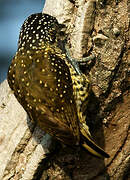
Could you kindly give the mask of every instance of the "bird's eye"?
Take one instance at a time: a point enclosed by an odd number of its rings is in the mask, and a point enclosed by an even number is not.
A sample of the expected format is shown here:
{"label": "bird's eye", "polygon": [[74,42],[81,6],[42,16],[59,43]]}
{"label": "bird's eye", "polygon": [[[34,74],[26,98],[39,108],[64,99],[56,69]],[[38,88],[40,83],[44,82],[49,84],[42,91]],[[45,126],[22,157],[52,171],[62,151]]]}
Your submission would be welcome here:
{"label": "bird's eye", "polygon": [[64,31],[60,31],[59,34],[61,36],[65,36],[65,32]]}

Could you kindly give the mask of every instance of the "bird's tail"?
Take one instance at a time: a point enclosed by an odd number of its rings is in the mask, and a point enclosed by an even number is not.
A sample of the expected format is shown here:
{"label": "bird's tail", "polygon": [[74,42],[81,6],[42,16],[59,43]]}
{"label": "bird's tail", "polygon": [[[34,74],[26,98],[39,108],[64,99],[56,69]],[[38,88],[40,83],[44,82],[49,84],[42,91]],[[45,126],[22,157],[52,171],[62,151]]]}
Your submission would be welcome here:
{"label": "bird's tail", "polygon": [[98,157],[102,158],[106,157],[104,158],[109,158],[109,155],[100,147],[92,140],[90,133],[89,134],[87,129],[87,132],[85,128],[81,129],[82,136],[83,135],[81,139],[83,140],[81,140],[82,142],[82,146],[89,151],[89,152]]}

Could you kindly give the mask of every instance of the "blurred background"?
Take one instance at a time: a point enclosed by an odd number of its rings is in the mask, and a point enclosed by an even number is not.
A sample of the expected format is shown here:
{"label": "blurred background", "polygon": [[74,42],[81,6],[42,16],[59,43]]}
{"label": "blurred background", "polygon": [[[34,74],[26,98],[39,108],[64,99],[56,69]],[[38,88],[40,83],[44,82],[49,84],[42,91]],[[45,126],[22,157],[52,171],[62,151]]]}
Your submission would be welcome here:
{"label": "blurred background", "polygon": [[9,65],[11,62],[11,61],[17,50],[17,46],[20,29],[21,26],[26,18],[30,15],[34,13],[41,12],[43,8],[44,2],[46,0],[0,0],[0,84],[5,78],[6,80],[6,77]]}

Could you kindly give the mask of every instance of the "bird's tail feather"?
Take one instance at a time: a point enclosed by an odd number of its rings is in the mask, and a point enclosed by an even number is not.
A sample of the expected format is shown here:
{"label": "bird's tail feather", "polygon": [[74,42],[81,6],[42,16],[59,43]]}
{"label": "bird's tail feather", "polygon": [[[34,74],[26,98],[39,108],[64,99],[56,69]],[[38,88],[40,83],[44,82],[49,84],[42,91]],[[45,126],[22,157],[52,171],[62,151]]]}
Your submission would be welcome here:
{"label": "bird's tail feather", "polygon": [[104,158],[109,158],[109,155],[100,147],[93,141],[90,135],[91,134],[85,133],[87,132],[83,129],[82,128],[81,132],[83,136],[82,139],[82,146],[86,149],[91,153],[96,156],[101,158],[106,157]]}

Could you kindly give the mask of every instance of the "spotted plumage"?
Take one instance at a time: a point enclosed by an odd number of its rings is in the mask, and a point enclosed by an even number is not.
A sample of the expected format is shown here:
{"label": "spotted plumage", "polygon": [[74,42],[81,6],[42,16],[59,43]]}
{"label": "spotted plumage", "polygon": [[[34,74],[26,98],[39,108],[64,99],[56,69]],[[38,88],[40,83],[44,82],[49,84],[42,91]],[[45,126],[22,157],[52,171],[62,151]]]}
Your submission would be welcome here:
{"label": "spotted plumage", "polygon": [[66,56],[63,50],[63,44],[62,39],[64,36],[62,31],[63,25],[59,24],[56,18],[46,14],[38,13],[39,14],[34,14],[27,18],[24,23],[21,29],[20,34],[18,45],[18,49],[15,55],[9,68],[8,75],[8,81],[11,88],[14,92],[14,94],[20,103],[24,108],[27,112],[30,118],[38,124],[43,130],[61,141],[66,144],[71,145],[77,145],[81,144],[87,149],[94,154],[101,157],[102,156],[109,157],[106,153],[91,140],[91,136],[89,132],[88,126],[86,125],[84,113],[89,91],[90,87],[89,82],[85,75],[80,72],[79,68],[74,65]]}

